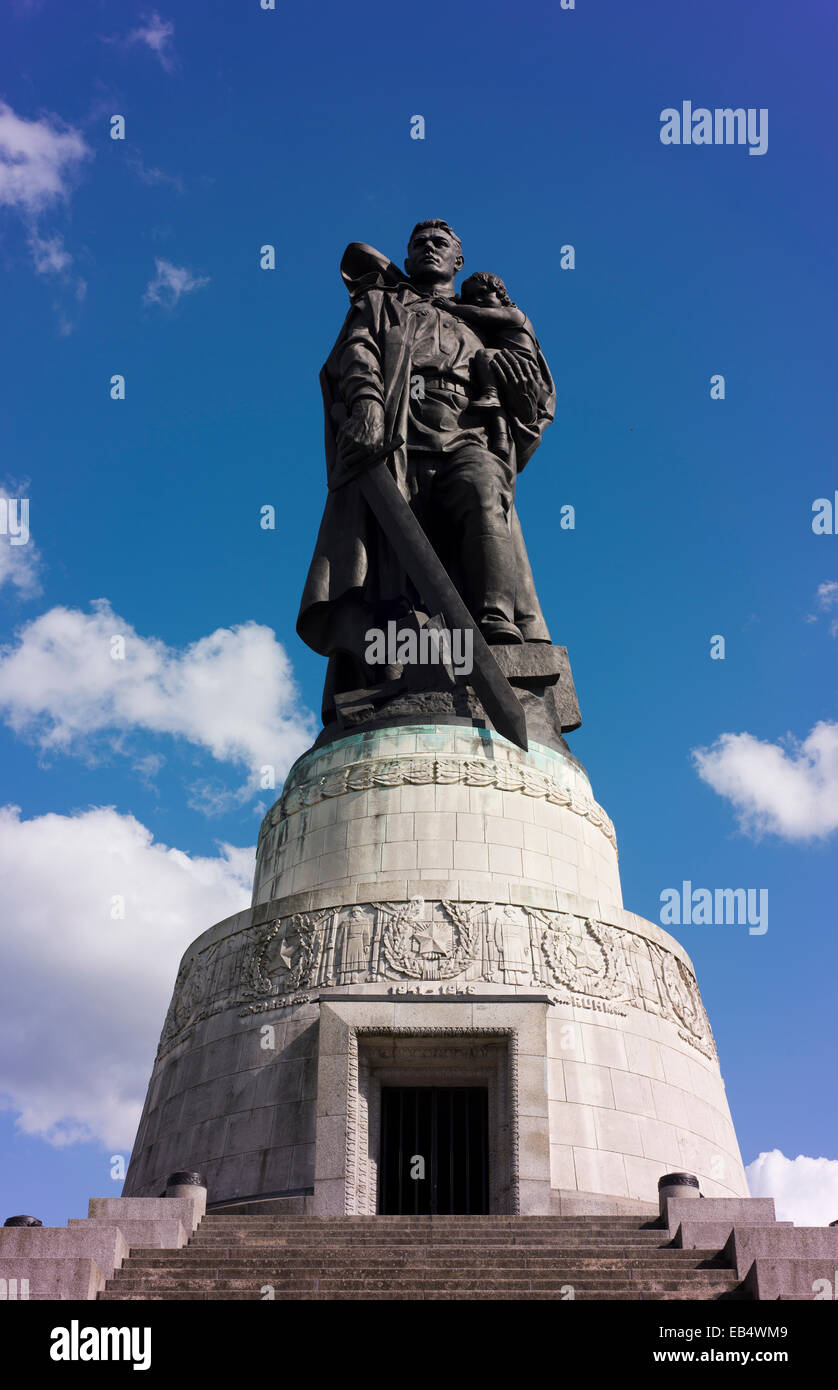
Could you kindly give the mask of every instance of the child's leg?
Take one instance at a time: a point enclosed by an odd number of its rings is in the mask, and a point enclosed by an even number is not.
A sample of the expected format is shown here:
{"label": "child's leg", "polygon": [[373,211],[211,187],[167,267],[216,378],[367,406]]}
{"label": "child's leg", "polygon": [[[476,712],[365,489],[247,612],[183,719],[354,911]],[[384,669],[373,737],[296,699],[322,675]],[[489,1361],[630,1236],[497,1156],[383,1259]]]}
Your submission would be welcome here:
{"label": "child's leg", "polygon": [[489,446],[492,452],[502,458],[509,458],[510,446],[507,422],[502,410],[497,410],[491,414],[488,433],[489,437]]}
{"label": "child's leg", "polygon": [[494,354],[492,350],[480,349],[472,359],[472,372],[474,384],[477,392],[477,398],[471,403],[477,407],[497,409],[500,405],[500,400],[496,388],[492,363]]}

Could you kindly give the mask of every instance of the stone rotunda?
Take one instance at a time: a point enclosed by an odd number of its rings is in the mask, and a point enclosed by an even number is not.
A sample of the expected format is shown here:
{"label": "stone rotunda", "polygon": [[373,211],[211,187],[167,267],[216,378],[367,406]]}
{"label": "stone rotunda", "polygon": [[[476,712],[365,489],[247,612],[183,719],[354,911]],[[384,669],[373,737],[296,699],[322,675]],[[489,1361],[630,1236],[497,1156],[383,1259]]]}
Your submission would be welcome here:
{"label": "stone rotunda", "polygon": [[159,1195],[172,1168],[198,1169],[207,1177],[209,1206],[259,1202],[264,1210],[332,1214],[444,1210],[535,1213],[642,1211],[656,1202],[658,1177],[676,1168],[695,1173],[707,1197],[746,1196],[748,1190],[711,1031],[689,958],[677,940],[623,908],[614,827],[594,798],[584,769],[567,751],[535,743],[525,752],[488,729],[410,724],[339,736],[302,756],[261,828],[252,907],[212,927],[191,945],[180,966],[125,1187],[125,1195]]}

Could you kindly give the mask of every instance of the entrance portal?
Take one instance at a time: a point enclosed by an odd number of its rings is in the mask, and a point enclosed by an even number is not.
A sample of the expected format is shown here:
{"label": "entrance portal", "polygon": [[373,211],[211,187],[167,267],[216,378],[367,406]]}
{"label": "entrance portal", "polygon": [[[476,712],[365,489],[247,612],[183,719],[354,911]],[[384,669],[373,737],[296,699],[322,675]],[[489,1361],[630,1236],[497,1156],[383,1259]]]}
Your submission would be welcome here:
{"label": "entrance portal", "polygon": [[487,1214],[489,1205],[488,1087],[381,1087],[381,1146],[379,1212],[383,1214]]}

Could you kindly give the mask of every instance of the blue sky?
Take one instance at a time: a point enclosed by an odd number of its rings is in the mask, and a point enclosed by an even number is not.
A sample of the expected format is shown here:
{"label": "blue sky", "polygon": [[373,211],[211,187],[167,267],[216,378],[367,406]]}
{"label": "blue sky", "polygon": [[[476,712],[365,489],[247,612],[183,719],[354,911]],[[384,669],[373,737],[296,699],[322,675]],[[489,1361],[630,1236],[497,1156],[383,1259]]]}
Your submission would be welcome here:
{"label": "blue sky", "polygon": [[[180,953],[197,933],[246,902],[259,818],[275,795],[254,785],[254,769],[275,762],[280,776],[313,735],[325,663],[298,641],[293,626],[324,497],[319,371],[347,308],[338,263],[349,240],[369,241],[399,262],[415,220],[444,216],[462,236],[468,269],[498,272],[532,319],[560,392],[557,418],[521,483],[518,507],[553,640],[568,645],[585,723],[570,741],[617,828],[626,906],[657,921],[663,889],[681,885],[767,889],[770,925],[762,937],[736,926],[673,927],[692,956],[715,1033],[745,1163],[771,1152],[832,1161],[809,1169],[773,1160],[776,1191],[819,1190],[823,1220],[838,1218],[838,1119],[828,1090],[835,1072],[835,832],[838,825],[838,536],[812,533],[812,502],[836,492],[833,314],[836,200],[832,147],[836,12],[822,1],[706,0],[701,6],[607,3],[426,6],[419,12],[371,1],[357,17],[335,3],[262,11],[258,0],[160,5],[17,0],[0,20],[0,283],[3,301],[0,485],[30,502],[31,543],[13,548],[0,534],[0,803],[21,808],[0,820],[6,904],[0,1132],[2,1207],[62,1222],[95,1193],[115,1192],[108,1156],[127,1153]],[[752,157],[745,146],[663,146],[659,113],[683,103],[768,109],[768,152]],[[277,270],[258,268],[263,244],[276,245]],[[277,507],[276,531],[260,530],[260,507]],[[576,530],[559,530],[558,508],[575,507]],[[126,637],[126,662],[109,660],[112,636]],[[573,244],[577,268],[560,270],[557,250]],[[112,115],[125,116],[126,140],[110,139]],[[125,376],[125,400],[109,398],[112,375]],[[725,375],[725,400],[710,399],[713,374]],[[425,140],[409,138],[413,115],[425,116]],[[710,660],[713,635],[725,636],[725,660]],[[116,893],[128,900],[125,920],[109,916]]]}

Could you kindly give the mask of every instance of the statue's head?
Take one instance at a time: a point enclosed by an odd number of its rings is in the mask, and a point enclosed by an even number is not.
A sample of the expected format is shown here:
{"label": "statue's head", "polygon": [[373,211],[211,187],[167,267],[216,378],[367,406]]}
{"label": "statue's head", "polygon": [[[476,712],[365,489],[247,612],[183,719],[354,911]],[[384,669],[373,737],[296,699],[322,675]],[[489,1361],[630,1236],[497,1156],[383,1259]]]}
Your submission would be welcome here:
{"label": "statue's head", "polygon": [[464,303],[481,307],[511,307],[512,303],[503,281],[497,276],[487,272],[476,272],[463,282],[460,289],[460,298]]}
{"label": "statue's head", "polygon": [[422,221],[414,227],[409,240],[404,267],[411,279],[417,283],[431,285],[450,281],[464,263],[461,242],[449,224],[441,219]]}

